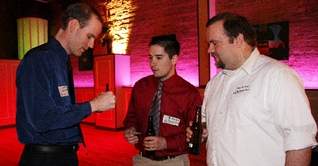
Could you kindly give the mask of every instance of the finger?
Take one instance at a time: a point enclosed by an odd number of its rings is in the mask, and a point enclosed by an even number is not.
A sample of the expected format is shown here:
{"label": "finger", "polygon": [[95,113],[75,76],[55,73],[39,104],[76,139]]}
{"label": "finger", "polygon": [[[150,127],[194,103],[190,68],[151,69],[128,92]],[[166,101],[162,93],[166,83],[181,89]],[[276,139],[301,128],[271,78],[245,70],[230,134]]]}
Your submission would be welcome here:
{"label": "finger", "polygon": [[145,147],[150,147],[152,144],[150,141],[144,140],[143,143]]}
{"label": "finger", "polygon": [[147,142],[154,141],[154,139],[157,137],[151,136],[147,136],[149,137],[145,137],[144,140],[145,141]]}
{"label": "finger", "polygon": [[143,133],[135,131],[132,133],[136,136],[137,135],[141,135]]}
{"label": "finger", "polygon": [[189,121],[189,126],[192,126],[193,122],[194,121]]}
{"label": "finger", "polygon": [[187,127],[186,130],[187,137],[188,135],[191,139],[191,137],[193,133],[190,127]]}
{"label": "finger", "polygon": [[130,140],[134,140],[138,139],[138,137],[134,135],[131,135],[127,138]]}
{"label": "finger", "polygon": [[148,147],[153,147],[155,143],[153,142],[155,141],[150,140],[152,141],[148,140],[144,140],[143,142],[144,146],[150,148]]}
{"label": "finger", "polygon": [[135,137],[128,140],[128,142],[132,144],[136,144],[139,140],[138,137]]}
{"label": "finger", "polygon": [[203,129],[202,134],[202,136],[207,137],[208,136],[208,132],[207,129]]}
{"label": "finger", "polygon": [[156,149],[149,147],[145,147],[144,149],[148,151],[154,151]]}

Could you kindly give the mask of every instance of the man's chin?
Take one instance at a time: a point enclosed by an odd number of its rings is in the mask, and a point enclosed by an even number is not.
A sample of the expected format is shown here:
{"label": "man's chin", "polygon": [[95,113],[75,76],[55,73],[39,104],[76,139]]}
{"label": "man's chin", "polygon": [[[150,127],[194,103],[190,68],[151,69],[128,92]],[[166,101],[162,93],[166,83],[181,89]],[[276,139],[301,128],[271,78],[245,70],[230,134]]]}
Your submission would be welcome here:
{"label": "man's chin", "polygon": [[154,74],[153,73],[154,77],[159,78],[163,77],[162,76],[158,74]]}
{"label": "man's chin", "polygon": [[216,62],[215,64],[217,68],[225,69],[223,68],[225,68],[225,64],[221,62]]}

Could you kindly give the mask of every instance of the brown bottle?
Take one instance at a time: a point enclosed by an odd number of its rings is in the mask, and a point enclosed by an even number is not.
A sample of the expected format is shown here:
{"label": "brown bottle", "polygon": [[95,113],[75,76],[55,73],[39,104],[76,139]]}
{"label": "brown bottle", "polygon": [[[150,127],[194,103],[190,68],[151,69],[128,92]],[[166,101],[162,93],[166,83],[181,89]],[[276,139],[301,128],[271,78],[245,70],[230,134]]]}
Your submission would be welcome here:
{"label": "brown bottle", "polygon": [[[148,129],[147,127],[146,137],[149,136],[155,136],[155,130],[153,124],[153,117],[151,116],[149,116],[148,121]],[[150,157],[150,158],[155,156],[155,151],[149,151],[145,150],[145,156]]]}
{"label": "brown bottle", "polygon": [[191,129],[193,133],[192,137],[191,138],[189,143],[188,144],[189,153],[197,155],[199,155],[200,151],[201,139],[202,132],[201,115],[201,106],[198,106],[196,111],[195,118],[192,125]]}

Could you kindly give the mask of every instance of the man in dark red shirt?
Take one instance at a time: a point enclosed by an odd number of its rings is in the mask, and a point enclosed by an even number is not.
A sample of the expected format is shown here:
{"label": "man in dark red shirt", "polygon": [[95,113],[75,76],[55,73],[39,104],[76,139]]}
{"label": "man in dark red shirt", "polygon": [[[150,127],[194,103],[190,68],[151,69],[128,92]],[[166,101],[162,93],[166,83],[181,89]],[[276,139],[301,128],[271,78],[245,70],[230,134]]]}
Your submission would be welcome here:
{"label": "man in dark red shirt", "polygon": [[[133,159],[133,164],[138,166],[143,165],[158,165],[163,166],[167,165],[182,166],[190,165],[187,153],[187,148],[185,130],[189,122],[193,120],[197,106],[201,105],[201,98],[197,89],[192,85],[176,74],[176,65],[180,49],[179,43],[176,39],[175,35],[154,36],[150,42],[149,57],[149,62],[153,75],[145,77],[136,82],[133,88],[132,95],[127,116],[125,120],[125,128],[124,137],[130,144],[134,144],[140,150],[140,154],[136,155]],[[160,111],[159,125],[159,129],[154,136],[147,136],[147,132],[149,117],[153,115],[152,112],[156,95],[158,97],[157,91],[160,81],[163,84],[159,104]],[[149,155],[150,151],[154,154]]]}

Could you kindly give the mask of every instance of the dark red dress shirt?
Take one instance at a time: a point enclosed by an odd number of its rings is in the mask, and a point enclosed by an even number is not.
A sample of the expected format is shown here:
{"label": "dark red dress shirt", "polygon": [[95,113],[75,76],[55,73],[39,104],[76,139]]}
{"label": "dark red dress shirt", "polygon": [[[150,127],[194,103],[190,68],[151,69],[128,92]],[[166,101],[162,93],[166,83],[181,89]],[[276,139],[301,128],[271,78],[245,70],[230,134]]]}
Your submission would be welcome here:
{"label": "dark red dress shirt", "polygon": [[[187,147],[185,130],[189,123],[194,118],[196,107],[202,103],[202,100],[198,91],[194,86],[186,81],[178,75],[175,75],[163,82],[163,90],[161,99],[160,120],[160,130],[159,135],[165,138],[167,142],[167,149],[158,151],[156,151],[156,156],[170,156],[183,154],[187,153]],[[137,131],[143,133],[139,138],[139,143],[135,146],[141,151],[143,151],[143,147],[142,143],[147,129],[148,116],[154,95],[158,86],[158,79],[152,75],[143,78],[137,82],[133,88],[131,99],[128,112],[124,122],[126,128],[135,127]],[[163,123],[163,116],[168,117],[176,118],[180,120],[179,124],[169,123]]]}

